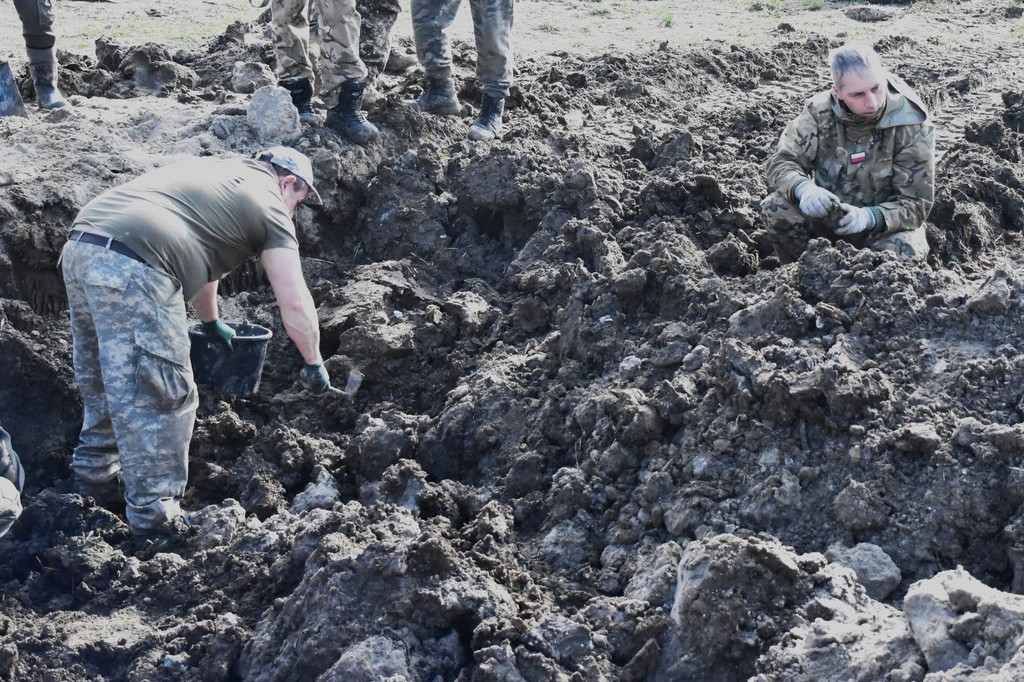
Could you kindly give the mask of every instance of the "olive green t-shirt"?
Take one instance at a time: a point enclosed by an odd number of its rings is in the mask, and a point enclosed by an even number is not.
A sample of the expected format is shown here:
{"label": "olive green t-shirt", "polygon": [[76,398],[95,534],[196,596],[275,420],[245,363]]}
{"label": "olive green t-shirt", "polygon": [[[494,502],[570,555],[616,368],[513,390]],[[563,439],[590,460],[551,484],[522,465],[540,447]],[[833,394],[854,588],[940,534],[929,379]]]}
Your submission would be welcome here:
{"label": "olive green t-shirt", "polygon": [[208,283],[219,279],[249,258],[271,248],[299,249],[293,223],[282,197],[276,176],[265,163],[252,159],[223,159],[201,158],[173,164],[147,173],[101,194],[87,204],[76,217],[75,224],[84,224],[103,231],[129,246],[150,265],[177,278],[182,285],[185,300],[189,301]]}

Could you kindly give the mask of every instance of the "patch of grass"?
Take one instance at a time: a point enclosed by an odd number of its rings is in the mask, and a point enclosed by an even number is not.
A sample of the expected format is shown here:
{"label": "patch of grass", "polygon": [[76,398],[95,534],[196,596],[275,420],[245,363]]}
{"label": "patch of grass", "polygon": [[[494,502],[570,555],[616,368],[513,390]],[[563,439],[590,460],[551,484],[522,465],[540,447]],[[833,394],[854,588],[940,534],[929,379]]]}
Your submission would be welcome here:
{"label": "patch of grass", "polygon": [[802,3],[805,9],[812,10],[820,10],[824,5],[824,0],[802,0]]}
{"label": "patch of grass", "polygon": [[754,47],[762,45],[767,41],[768,37],[764,30],[757,28],[753,28],[741,31],[736,36],[737,42],[742,45]]}
{"label": "patch of grass", "polygon": [[602,7],[600,8],[595,8],[590,10],[590,15],[595,16],[607,16],[611,14],[611,10],[607,8]]}
{"label": "patch of grass", "polygon": [[1024,18],[1015,22],[1014,23],[1011,28],[1011,35],[1018,38],[1024,39]]}
{"label": "patch of grass", "polygon": [[659,27],[669,28],[673,26],[674,20],[674,14],[668,10],[664,10],[659,21]]}
{"label": "patch of grass", "polygon": [[540,24],[539,29],[543,31],[551,33],[555,33],[559,32],[559,28],[552,20],[546,20]]}
{"label": "patch of grass", "polygon": [[256,13],[246,0],[222,0],[204,5],[203,11],[197,12],[193,21],[183,22],[173,16],[162,16],[158,12],[151,14],[131,9],[116,23],[98,20],[86,20],[71,24],[65,23],[59,27],[58,48],[76,52],[92,53],[95,48],[95,40],[100,36],[107,36],[124,45],[135,45],[147,42],[155,42],[165,45],[172,51],[181,48],[192,50],[198,49],[220,34],[235,20],[252,21]]}

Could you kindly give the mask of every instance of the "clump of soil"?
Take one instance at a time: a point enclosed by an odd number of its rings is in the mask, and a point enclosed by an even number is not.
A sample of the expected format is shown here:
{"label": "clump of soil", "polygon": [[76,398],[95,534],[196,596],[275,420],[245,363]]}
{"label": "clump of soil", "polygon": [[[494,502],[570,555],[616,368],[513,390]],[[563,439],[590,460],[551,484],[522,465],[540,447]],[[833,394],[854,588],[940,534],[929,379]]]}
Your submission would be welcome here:
{"label": "clump of soil", "polygon": [[[62,85],[75,101],[73,110],[2,122],[10,181],[0,189],[0,415],[29,471],[24,516],[0,542],[0,679],[123,680],[721,680],[922,679],[944,671],[942,680],[1006,679],[1019,665],[1024,562],[1022,273],[1019,256],[1022,208],[1020,62],[994,60],[981,78],[939,45],[892,40],[878,44],[887,63],[931,101],[941,134],[929,262],[913,265],[842,242],[814,241],[798,263],[780,267],[758,216],[765,160],[783,126],[822,84],[817,69],[834,40],[789,34],[769,48],[662,49],[587,59],[566,53],[525,63],[509,101],[506,135],[493,145],[463,140],[470,118],[421,117],[401,103],[420,87],[413,77],[395,78],[367,114],[384,132],[380,143],[358,149],[316,126],[294,141],[313,158],[325,206],[297,213],[305,271],[320,312],[326,365],[337,384],[355,369],[365,377],[353,399],[303,395],[293,382],[302,361],[290,347],[259,269],[244,267],[225,282],[224,317],[273,329],[260,391],[249,398],[202,393],[186,502],[197,524],[177,552],[135,557],[123,516],[75,495],[67,466],[82,414],[70,367],[70,337],[56,261],[72,216],[97,192],[180,155],[249,154],[266,145],[245,121],[251,88],[230,77],[239,61],[258,76],[273,57],[263,24],[235,24],[200,54],[100,41],[94,58],[63,55]],[[482,93],[457,49],[460,97],[474,108]]]}

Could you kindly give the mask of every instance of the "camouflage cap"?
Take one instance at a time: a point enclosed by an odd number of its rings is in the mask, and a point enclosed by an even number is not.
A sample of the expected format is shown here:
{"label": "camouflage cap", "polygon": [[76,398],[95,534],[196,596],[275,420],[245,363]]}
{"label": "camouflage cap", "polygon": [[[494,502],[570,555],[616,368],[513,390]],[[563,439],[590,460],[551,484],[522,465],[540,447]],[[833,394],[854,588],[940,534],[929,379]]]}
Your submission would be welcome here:
{"label": "camouflage cap", "polygon": [[287,170],[305,183],[310,188],[304,202],[317,205],[322,205],[322,200],[314,185],[312,165],[308,157],[293,148],[284,146],[274,146],[256,155],[259,160],[266,161]]}

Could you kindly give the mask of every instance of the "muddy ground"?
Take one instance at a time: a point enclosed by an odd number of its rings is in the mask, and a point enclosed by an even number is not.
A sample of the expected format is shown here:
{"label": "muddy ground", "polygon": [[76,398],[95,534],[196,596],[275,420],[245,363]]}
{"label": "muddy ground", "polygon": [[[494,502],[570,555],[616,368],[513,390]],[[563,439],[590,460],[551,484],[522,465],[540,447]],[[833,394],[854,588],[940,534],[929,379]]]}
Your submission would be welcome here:
{"label": "muddy ground", "polygon": [[103,39],[93,55],[63,51],[61,83],[74,109],[1,121],[0,256],[0,415],[28,469],[24,515],[0,544],[0,679],[59,681],[573,681],[1014,680],[1024,668],[1024,270],[1024,101],[1019,2],[934,1],[921,20],[965,31],[986,25],[995,38],[979,46],[880,30],[922,8],[890,3],[837,7],[876,32],[883,59],[930,103],[939,129],[937,197],[928,225],[933,254],[918,266],[840,242],[815,241],[797,264],[779,266],[758,216],[765,157],[804,99],[827,84],[823,58],[843,38],[807,30],[819,10],[809,3],[792,5],[793,21],[764,12],[764,46],[652,44],[629,54],[552,52],[522,60],[499,143],[468,145],[463,136],[479,101],[469,44],[456,49],[463,118],[414,115],[401,101],[419,93],[419,72],[390,77],[369,113],[384,137],[362,150],[317,127],[290,141],[312,156],[326,206],[300,209],[297,217],[307,279],[319,307],[326,363],[337,385],[355,368],[366,376],[354,399],[309,397],[293,382],[302,361],[287,340],[268,288],[255,268],[242,268],[224,283],[223,317],[273,329],[260,391],[249,398],[202,392],[186,504],[199,521],[183,549],[149,558],[134,555],[124,517],[74,493],[68,465],[81,417],[57,257],[75,212],[101,190],[183,155],[249,154],[269,144],[250,122],[252,75],[273,61],[265,24],[234,23],[197,50]]}

